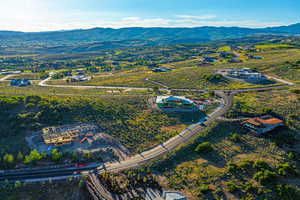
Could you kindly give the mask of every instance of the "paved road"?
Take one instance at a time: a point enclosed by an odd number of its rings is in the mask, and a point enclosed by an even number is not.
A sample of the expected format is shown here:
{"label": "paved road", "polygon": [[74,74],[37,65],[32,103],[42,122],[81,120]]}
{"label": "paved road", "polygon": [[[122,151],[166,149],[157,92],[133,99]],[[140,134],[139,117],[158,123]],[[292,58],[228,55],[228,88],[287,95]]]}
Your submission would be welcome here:
{"label": "paved road", "polygon": [[73,168],[50,169],[40,169],[34,170],[36,169],[28,170],[21,170],[12,172],[10,171],[0,171],[0,182],[5,180],[14,181],[18,180],[22,181],[31,182],[36,182],[43,181],[51,179],[51,180],[58,179],[65,179],[71,177],[77,177],[81,174],[79,173],[85,172],[89,170],[95,170],[101,164],[92,164],[90,165],[85,167],[79,168],[71,167]]}
{"label": "paved road", "polygon": [[5,81],[11,77],[15,75],[16,74],[9,74],[11,75],[7,75],[1,78],[0,81],[1,82]]}
{"label": "paved road", "polygon": [[[177,91],[181,91],[202,92],[206,92],[210,91],[219,92],[237,92],[258,91],[262,91],[278,89],[293,86],[300,86],[300,83],[293,83],[280,79],[280,82],[285,83],[287,83],[283,85],[279,85],[263,87],[244,88],[240,89],[191,89],[185,88],[179,89],[169,88],[165,88],[168,86],[163,85],[164,89],[163,87],[158,90],[165,91],[171,91],[169,90]],[[110,89],[127,89],[132,90],[130,89],[137,90],[146,90],[151,89],[153,88],[145,87],[136,87],[116,86],[86,86],[78,85],[80,86],[72,85],[50,85],[46,83],[50,80],[51,80],[51,77],[48,77],[48,78],[40,82],[39,85],[45,87],[69,88],[89,88]]]}

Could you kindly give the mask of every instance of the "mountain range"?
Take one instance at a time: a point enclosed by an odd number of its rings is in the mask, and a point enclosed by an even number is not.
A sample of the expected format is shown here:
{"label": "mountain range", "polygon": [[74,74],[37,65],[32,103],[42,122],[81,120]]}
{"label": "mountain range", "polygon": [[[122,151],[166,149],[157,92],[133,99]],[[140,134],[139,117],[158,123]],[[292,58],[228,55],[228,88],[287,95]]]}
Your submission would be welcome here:
{"label": "mountain range", "polygon": [[177,43],[204,42],[216,40],[229,39],[260,35],[300,35],[300,23],[294,25],[264,28],[252,28],[230,27],[206,27],[184,28],[164,28],[160,27],[146,28],[139,27],[115,29],[111,28],[103,28],[83,29],[62,31],[44,32],[26,32],[4,31],[0,31],[0,44],[21,43],[37,43],[62,44],[94,42],[121,41],[132,40],[167,41],[170,43]]}

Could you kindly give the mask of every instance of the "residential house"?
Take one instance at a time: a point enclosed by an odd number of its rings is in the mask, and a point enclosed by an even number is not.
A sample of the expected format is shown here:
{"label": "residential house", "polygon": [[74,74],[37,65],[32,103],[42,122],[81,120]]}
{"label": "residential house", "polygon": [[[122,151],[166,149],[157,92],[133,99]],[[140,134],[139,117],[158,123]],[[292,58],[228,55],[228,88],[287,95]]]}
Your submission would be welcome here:
{"label": "residential house", "polygon": [[13,79],[12,81],[11,79],[10,85],[12,86],[23,87],[30,86],[31,84],[31,82],[27,79]]}
{"label": "residential house", "polygon": [[78,75],[80,76],[72,76],[70,79],[71,82],[76,82],[87,81],[91,79],[91,77],[87,77],[83,75]]}
{"label": "residential house", "polygon": [[80,75],[84,75],[88,72],[87,71],[83,69],[80,69],[76,70],[77,74]]}
{"label": "residential house", "polygon": [[233,58],[228,61],[231,63],[241,63],[243,61],[237,58]]}
{"label": "residential house", "polygon": [[253,118],[246,121],[242,123],[243,126],[258,135],[262,135],[280,126],[283,126],[284,124],[285,123],[281,120],[270,115],[265,115],[265,116]]}
{"label": "residential house", "polygon": [[154,72],[168,72],[172,70],[171,68],[163,67],[159,67],[152,70]]}
{"label": "residential house", "polygon": [[245,68],[239,69],[241,68],[236,69],[232,68],[228,68],[228,69],[219,70],[219,73],[225,76],[231,77],[232,78],[243,79],[247,81],[256,82],[264,81],[268,79],[267,78],[264,74],[256,72],[253,70],[249,68]]}
{"label": "residential house", "polygon": [[220,57],[225,58],[231,57],[234,55],[232,53],[228,52],[220,52],[219,55]]}
{"label": "residential house", "polygon": [[210,57],[206,56],[207,57],[204,57],[203,61],[206,62],[214,62],[218,61],[218,58],[214,57]]}
{"label": "residential house", "polygon": [[158,107],[163,108],[173,108],[188,109],[192,109],[196,107],[196,105],[194,102],[189,99],[185,97],[175,96],[158,96],[156,99],[156,103]]}
{"label": "residential house", "polygon": [[249,55],[248,58],[251,59],[264,59],[262,58],[264,57],[260,56]]}
{"label": "residential house", "polygon": [[187,200],[187,199],[183,194],[183,193],[175,191],[164,191],[162,195],[162,198],[165,200]]}

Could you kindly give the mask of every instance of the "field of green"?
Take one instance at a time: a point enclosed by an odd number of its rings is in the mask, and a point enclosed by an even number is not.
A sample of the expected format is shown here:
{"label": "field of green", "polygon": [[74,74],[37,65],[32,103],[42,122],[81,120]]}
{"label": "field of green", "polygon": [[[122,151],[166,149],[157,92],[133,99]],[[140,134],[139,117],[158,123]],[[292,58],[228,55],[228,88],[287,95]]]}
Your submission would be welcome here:
{"label": "field of green", "polygon": [[9,86],[8,87],[9,83],[8,81],[4,82],[0,82],[0,94],[3,95],[30,95],[53,96],[88,96],[94,97],[101,96],[116,96],[120,95],[124,96],[129,95],[129,96],[133,95],[151,95],[152,93],[151,91],[145,90],[135,90],[109,89],[87,88],[65,88],[57,87],[59,88],[51,87],[43,87],[36,85],[39,83],[34,81],[32,86],[24,87],[13,87]]}
{"label": "field of green", "polygon": [[256,45],[255,47],[258,49],[264,49],[279,48],[293,48],[294,46],[286,44],[267,44],[265,45]]}
{"label": "field of green", "polygon": [[94,86],[98,85],[105,86],[123,86],[144,87],[154,87],[155,85],[144,80],[150,76],[152,72],[150,70],[142,69],[135,69],[137,70],[132,70],[128,71],[120,72],[110,75],[105,74],[103,75],[99,74],[93,75],[91,80],[89,81],[80,82],[74,83],[67,83],[66,80],[52,80],[47,83],[51,84],[58,85],[64,84],[75,85],[85,85]]}

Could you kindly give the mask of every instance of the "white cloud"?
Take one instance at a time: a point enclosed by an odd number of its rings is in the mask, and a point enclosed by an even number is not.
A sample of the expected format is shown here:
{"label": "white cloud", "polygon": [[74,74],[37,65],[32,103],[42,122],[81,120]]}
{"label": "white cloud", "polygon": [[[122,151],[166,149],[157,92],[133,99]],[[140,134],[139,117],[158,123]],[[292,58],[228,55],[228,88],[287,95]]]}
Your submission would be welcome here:
{"label": "white cloud", "polygon": [[188,15],[177,15],[176,17],[184,19],[200,20],[204,20],[213,19],[217,17],[216,15],[204,15],[200,16]]}

